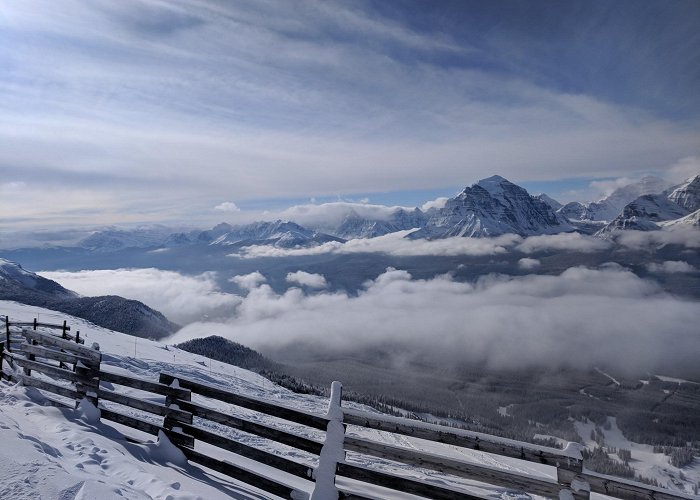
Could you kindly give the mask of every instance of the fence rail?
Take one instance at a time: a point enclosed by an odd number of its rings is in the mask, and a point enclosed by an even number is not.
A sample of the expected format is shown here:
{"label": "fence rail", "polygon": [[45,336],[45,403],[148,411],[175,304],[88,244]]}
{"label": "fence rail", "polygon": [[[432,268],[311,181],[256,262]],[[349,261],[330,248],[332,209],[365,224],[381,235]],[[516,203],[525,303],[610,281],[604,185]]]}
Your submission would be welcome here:
{"label": "fence rail", "polygon": [[[240,394],[174,373],[161,372],[157,381],[102,369],[100,346],[86,347],[78,336],[67,338],[68,326],[34,322],[12,322],[6,317],[6,342],[0,342],[0,373],[3,377],[63,398],[46,397],[51,404],[74,408],[82,398],[87,398],[99,408],[102,418],[151,435],[164,435],[183,451],[188,460],[284,498],[298,498],[306,496],[280,479],[273,479],[263,469],[270,467],[309,482],[308,490],[318,491],[320,482],[329,480],[323,470],[330,470],[332,484],[338,476],[358,482],[435,499],[482,498],[464,491],[456,484],[446,485],[445,480],[464,478],[482,483],[555,498],[566,492],[577,499],[588,498],[591,491],[629,500],[676,500],[693,497],[638,483],[586,471],[578,450],[560,450],[504,439],[489,435],[340,407],[340,392],[332,396],[328,414],[320,415]],[[359,436],[360,428],[441,443],[555,467],[556,479],[540,478],[451,458],[417,449],[394,445]],[[442,473],[438,483],[362,465],[344,456],[332,458],[323,448],[333,448],[335,439],[344,451]],[[274,417],[307,429],[292,432],[244,416],[234,416],[204,404],[206,400],[218,401]],[[304,463],[278,452],[263,450],[227,433],[227,429],[233,429],[306,452],[312,457]],[[204,453],[196,443],[203,443],[264,465],[254,469]],[[157,395],[149,398],[99,386],[101,381]],[[368,498],[351,487],[337,487],[338,498],[364,500]],[[61,336],[46,333],[40,329],[61,329]],[[324,430],[326,438],[322,440],[308,436],[317,435]],[[331,430],[335,424],[340,425],[340,434]],[[3,363],[12,369],[5,371]],[[163,397],[164,402],[153,401]]]}

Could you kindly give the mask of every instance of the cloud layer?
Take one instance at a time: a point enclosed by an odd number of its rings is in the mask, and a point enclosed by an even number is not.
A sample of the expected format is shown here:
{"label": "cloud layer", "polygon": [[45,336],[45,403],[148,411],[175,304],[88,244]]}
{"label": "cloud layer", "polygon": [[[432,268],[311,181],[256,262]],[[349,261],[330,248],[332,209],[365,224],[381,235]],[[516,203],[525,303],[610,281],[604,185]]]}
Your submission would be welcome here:
{"label": "cloud layer", "polygon": [[[535,1],[526,15],[497,3],[477,2],[434,10],[427,2],[415,13],[412,8],[378,9],[367,3],[301,1],[293,5],[282,2],[144,1],[97,2],[29,0],[5,4],[0,19],[0,46],[13,48],[0,52],[2,104],[0,119],[1,222],[13,225],[215,219],[222,200],[234,199],[240,208],[267,199],[291,199],[462,186],[497,172],[516,181],[621,176],[659,168],[698,155],[697,98],[696,42],[697,9],[675,1],[673,7],[634,8],[622,3],[602,12],[587,3],[575,14]],[[652,41],[643,36],[650,21],[661,27]],[[624,68],[611,76],[608,67]],[[52,200],[60,191],[61,204]]]}
{"label": "cloud layer", "polygon": [[488,276],[473,284],[455,282],[448,275],[426,280],[413,279],[407,271],[390,269],[368,283],[358,296],[327,292],[308,295],[296,287],[278,295],[265,283],[251,289],[236,308],[233,316],[225,323],[195,323],[187,326],[172,338],[172,342],[205,335],[218,334],[262,350],[272,351],[290,346],[304,346],[312,352],[331,354],[381,350],[405,359],[406,353],[446,364],[477,363],[496,369],[532,367],[571,367],[585,369],[595,366],[607,366],[634,373],[658,370],[697,371],[697,359],[700,353],[696,324],[700,311],[700,303],[681,300],[663,293],[657,286],[618,266],[608,266],[601,269],[571,268],[556,276],[529,275],[524,277]]}
{"label": "cloud layer", "polygon": [[39,272],[40,275],[58,282],[65,287],[86,296],[115,295],[138,300],[163,313],[169,319],[181,325],[208,318],[212,319],[229,316],[242,299],[237,296],[220,292],[215,280],[215,273],[209,272],[196,276],[186,276],[176,272],[159,270],[154,268],[140,269],[92,270],[73,272]]}

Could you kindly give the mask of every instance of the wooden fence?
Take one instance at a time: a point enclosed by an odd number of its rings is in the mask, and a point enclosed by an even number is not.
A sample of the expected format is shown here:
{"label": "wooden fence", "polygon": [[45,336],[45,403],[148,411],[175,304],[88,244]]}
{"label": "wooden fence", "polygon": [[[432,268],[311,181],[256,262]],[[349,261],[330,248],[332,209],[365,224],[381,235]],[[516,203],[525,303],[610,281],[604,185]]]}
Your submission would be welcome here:
{"label": "wooden fence", "polygon": [[[459,485],[445,486],[446,480],[462,478],[546,497],[588,498],[591,491],[630,500],[693,498],[685,495],[584,470],[580,454],[499,438],[494,436],[341,407],[341,385],[333,383],[328,414],[320,415],[240,394],[174,373],[161,372],[158,380],[149,380],[111,371],[101,365],[101,353],[97,344],[88,347],[80,343],[80,336],[69,337],[67,325],[42,324],[35,321],[31,323],[6,323],[6,343],[0,342],[0,374],[7,379],[48,392],[47,398],[52,404],[72,408],[85,397],[100,409],[103,418],[158,437],[161,431],[189,460],[283,498],[300,498],[303,494],[280,478],[285,475],[261,472],[270,467],[309,482],[307,490],[313,491],[311,500],[326,500],[320,495],[328,493],[328,482],[336,485],[338,498],[367,499],[358,492],[356,481],[429,498],[444,499],[483,498],[466,492]],[[555,467],[556,479],[530,476],[363,437],[361,429],[371,429],[418,439],[414,444],[420,449],[420,440],[442,443]],[[320,458],[304,463],[287,455],[253,446],[227,434],[225,429],[234,429],[300,450]],[[296,427],[294,433],[252,417],[234,416],[216,409],[212,399],[283,420],[285,428]],[[210,456],[198,443],[213,446],[264,465],[255,468]],[[400,470],[408,466],[442,473],[437,483],[402,475]],[[115,385],[136,389],[158,396],[138,397],[105,387]],[[381,469],[360,464],[368,455],[387,465]],[[45,329],[62,329],[61,336],[49,333]],[[3,370],[3,364],[24,369]],[[112,404],[107,408],[104,402],[117,403],[121,411]],[[73,401],[57,399],[51,395],[57,395]]]}

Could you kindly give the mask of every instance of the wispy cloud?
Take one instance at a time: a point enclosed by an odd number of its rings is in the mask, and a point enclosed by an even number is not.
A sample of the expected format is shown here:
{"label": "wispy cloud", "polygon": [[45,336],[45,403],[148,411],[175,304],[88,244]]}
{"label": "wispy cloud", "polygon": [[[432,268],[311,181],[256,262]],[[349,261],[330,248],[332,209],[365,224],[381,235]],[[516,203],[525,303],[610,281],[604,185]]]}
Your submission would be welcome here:
{"label": "wispy cloud", "polygon": [[0,20],[0,46],[13,48],[0,52],[2,102],[0,106],[0,165],[8,182],[32,182],[36,194],[62,192],[62,204],[51,203],[48,196],[1,198],[3,212],[40,222],[49,214],[58,220],[93,220],[214,218],[221,200],[235,199],[239,205],[248,200],[336,195],[464,185],[497,171],[516,180],[624,175],[672,164],[679,158],[697,156],[699,134],[695,123],[675,121],[638,103],[619,102],[595,88],[572,89],[551,80],[540,61],[532,61],[504,41],[511,32],[477,32],[469,37],[455,29],[418,30],[404,17],[383,15],[367,5],[303,1],[293,5],[282,2],[222,3],[198,0],[155,3],[133,0],[113,3],[27,1],[5,5]]}
{"label": "wispy cloud", "polygon": [[650,272],[659,273],[691,273],[698,272],[698,269],[684,261],[665,261],[661,263],[650,263],[647,267]]}

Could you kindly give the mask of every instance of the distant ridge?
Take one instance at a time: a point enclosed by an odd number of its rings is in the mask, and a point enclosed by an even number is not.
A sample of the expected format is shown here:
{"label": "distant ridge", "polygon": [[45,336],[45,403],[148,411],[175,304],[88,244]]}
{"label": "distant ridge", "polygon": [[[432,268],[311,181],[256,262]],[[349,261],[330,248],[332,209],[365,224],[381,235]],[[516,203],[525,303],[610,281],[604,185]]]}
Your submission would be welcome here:
{"label": "distant ridge", "polygon": [[138,301],[116,296],[83,297],[74,292],[66,289],[56,282],[25,270],[19,264],[0,258],[0,299],[14,301],[29,305],[44,307],[85,319],[99,326],[144,338],[159,339],[169,336],[180,328],[159,312]]}

